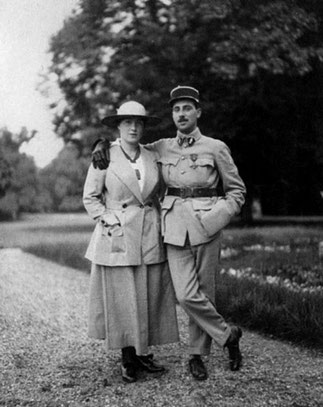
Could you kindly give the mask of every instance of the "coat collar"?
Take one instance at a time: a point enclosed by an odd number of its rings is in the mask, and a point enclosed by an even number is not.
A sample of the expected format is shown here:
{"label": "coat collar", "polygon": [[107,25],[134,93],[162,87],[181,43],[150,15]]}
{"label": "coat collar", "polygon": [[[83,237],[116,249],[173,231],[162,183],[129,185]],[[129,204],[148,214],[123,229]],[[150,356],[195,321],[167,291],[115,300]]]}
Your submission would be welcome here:
{"label": "coat collar", "polygon": [[186,147],[189,146],[193,145],[197,140],[201,138],[201,133],[198,127],[196,127],[191,133],[187,134],[181,133],[178,129],[176,137],[177,142],[180,146],[183,145]]}
{"label": "coat collar", "polygon": [[185,134],[177,130],[177,136],[175,137],[181,138],[185,138],[192,137],[196,140],[195,141],[199,139],[201,136],[202,135],[198,127],[196,127],[191,133],[187,134]]}

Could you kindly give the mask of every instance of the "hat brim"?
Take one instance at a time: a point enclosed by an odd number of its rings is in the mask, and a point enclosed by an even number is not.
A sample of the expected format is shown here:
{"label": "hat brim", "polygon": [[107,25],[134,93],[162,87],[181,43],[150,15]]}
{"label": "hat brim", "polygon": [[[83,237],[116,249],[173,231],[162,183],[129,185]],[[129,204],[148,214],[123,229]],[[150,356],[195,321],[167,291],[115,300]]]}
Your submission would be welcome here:
{"label": "hat brim", "polygon": [[117,127],[120,122],[125,119],[134,117],[143,120],[145,124],[150,125],[155,125],[161,122],[161,118],[154,116],[150,116],[130,115],[113,115],[105,117],[104,117],[101,122],[104,125],[110,127]]}
{"label": "hat brim", "polygon": [[195,98],[191,96],[181,96],[173,98],[172,98],[167,102],[171,105],[175,102],[179,100],[187,99],[191,100],[197,104],[197,105],[201,105],[200,104],[199,100],[198,100]]}

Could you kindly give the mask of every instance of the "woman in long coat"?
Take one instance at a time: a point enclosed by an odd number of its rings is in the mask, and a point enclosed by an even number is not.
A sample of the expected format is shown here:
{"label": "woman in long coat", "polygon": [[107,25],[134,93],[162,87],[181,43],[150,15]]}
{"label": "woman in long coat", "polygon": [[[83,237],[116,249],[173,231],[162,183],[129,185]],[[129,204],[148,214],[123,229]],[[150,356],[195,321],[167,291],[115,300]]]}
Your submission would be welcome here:
{"label": "woman in long coat", "polygon": [[161,236],[160,225],[160,207],[159,203],[160,177],[155,155],[139,144],[146,122],[157,122],[157,118],[147,115],[144,107],[136,102],[125,102],[118,110],[116,115],[106,117],[101,123],[119,129],[120,137],[110,148],[111,159],[109,167],[105,170],[96,169],[90,164],[84,188],[83,201],[88,214],[97,222],[85,256],[92,262],[90,284],[89,317],[89,337],[106,340],[107,349],[122,349],[121,371],[123,380],[127,382],[134,382],[137,378],[136,373],[139,368],[151,372],[164,372],[164,367],[156,363],[148,352],[148,346],[179,341],[174,294]]}

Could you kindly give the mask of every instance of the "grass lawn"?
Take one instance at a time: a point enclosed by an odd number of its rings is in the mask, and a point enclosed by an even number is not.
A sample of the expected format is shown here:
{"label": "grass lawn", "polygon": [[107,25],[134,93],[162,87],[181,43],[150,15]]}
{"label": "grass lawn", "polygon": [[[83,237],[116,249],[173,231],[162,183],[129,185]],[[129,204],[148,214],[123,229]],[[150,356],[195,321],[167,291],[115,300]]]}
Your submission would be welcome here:
{"label": "grass lawn", "polygon": [[22,216],[21,220],[14,222],[0,222],[0,247],[19,247],[38,256],[54,261],[58,263],[80,269],[86,271],[90,271],[89,262],[84,258],[84,254],[94,227],[94,221],[85,213],[79,214],[29,214]]}
{"label": "grass lawn", "polygon": [[[265,226],[249,228],[229,228],[224,231],[222,252],[221,271],[218,277],[217,307],[224,316],[247,327],[296,342],[318,346],[323,346],[323,274],[319,256],[319,242],[323,241],[323,227],[295,226]],[[18,222],[0,222],[0,247],[19,247],[38,256],[88,272],[91,264],[83,257],[95,223],[84,212],[82,214],[50,214],[26,215]]]}

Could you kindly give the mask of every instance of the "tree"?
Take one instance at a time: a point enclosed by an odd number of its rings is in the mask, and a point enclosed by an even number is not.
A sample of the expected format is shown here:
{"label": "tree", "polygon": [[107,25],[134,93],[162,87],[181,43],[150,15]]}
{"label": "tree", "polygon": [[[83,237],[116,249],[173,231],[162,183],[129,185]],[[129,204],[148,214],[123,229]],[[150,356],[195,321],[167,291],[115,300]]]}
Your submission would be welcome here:
{"label": "tree", "polygon": [[[167,104],[169,90],[178,84],[189,83],[201,90],[203,102],[202,129],[205,134],[223,139],[232,149],[248,187],[249,195],[258,194],[264,203],[270,201],[271,192],[265,192],[279,183],[281,187],[275,196],[285,193],[284,204],[265,204],[267,213],[313,211],[313,208],[293,208],[291,197],[302,192],[301,186],[290,194],[288,189],[296,175],[287,163],[297,159],[296,167],[300,164],[303,148],[307,144],[307,164],[316,159],[315,151],[320,135],[310,124],[310,142],[304,140],[306,130],[296,126],[305,117],[292,111],[294,106],[299,113],[305,105],[298,92],[305,90],[317,115],[320,95],[313,85],[312,75],[316,76],[321,72],[323,59],[322,34],[322,7],[318,1],[212,0],[138,0],[82,0],[80,4],[81,12],[73,16],[51,42],[53,57],[51,72],[56,78],[65,100],[65,105],[51,104],[56,111],[55,123],[58,133],[67,141],[74,132],[97,133],[101,132],[100,117],[110,113],[124,100],[134,98],[149,107],[150,113],[157,114],[165,120],[148,138],[152,140],[174,134]],[[284,149],[286,144],[282,136],[282,126],[290,149],[279,158],[283,166],[271,176],[259,157],[256,170],[251,165],[261,150],[269,165],[275,163],[276,153]],[[286,118],[298,116],[291,129],[284,125]],[[308,165],[307,170],[314,174],[318,167]],[[269,150],[264,151],[263,142],[265,134]],[[256,172],[263,181],[254,179]],[[288,154],[288,161],[282,160]],[[296,95],[296,104],[292,99]]]}
{"label": "tree", "polygon": [[0,144],[0,198],[4,196],[9,187],[10,187],[12,179],[12,168],[10,164],[6,158],[5,155],[4,151],[1,149],[3,148]]}
{"label": "tree", "polygon": [[6,129],[0,129],[0,150],[5,158],[2,174],[6,174],[3,178],[3,182],[6,186],[3,196],[0,200],[0,216],[5,217],[9,217],[16,219],[21,211],[26,211],[31,212],[35,211],[37,207],[36,203],[38,186],[37,169],[32,158],[19,152],[19,148],[24,142],[28,141],[34,136],[34,132],[29,133],[24,127],[18,135],[12,133]]}
{"label": "tree", "polygon": [[[323,183],[323,179],[322,142],[321,112],[323,108],[322,101],[322,75],[323,71],[314,69],[311,73],[299,78],[289,78],[279,75],[263,79],[261,94],[257,95],[258,85],[243,98],[240,106],[234,111],[231,119],[237,126],[236,136],[231,143],[232,149],[239,152],[238,164],[242,169],[243,178],[249,180],[249,194],[251,189],[255,196],[259,197],[262,204],[264,213],[275,215],[286,215],[290,214],[299,215],[313,215],[323,212],[321,193]],[[252,158],[242,164],[240,160],[249,155],[248,151],[255,152]]]}
{"label": "tree", "polygon": [[46,167],[40,171],[40,185],[44,196],[50,197],[52,203],[51,210],[62,212],[69,212],[80,211],[84,209],[82,199],[83,187],[87,169],[89,165],[89,159],[82,156],[83,145],[77,140],[71,140],[54,160]]}
{"label": "tree", "polygon": [[56,124],[63,136],[69,130],[79,130],[99,123],[98,115],[107,113],[126,97],[136,97],[149,104],[154,112],[160,109],[160,100],[167,100],[169,90],[175,85],[184,81],[192,83],[202,89],[205,102],[214,108],[214,91],[219,94],[219,81],[251,78],[264,71],[276,74],[302,75],[311,70],[311,59],[323,57],[321,45],[313,41],[303,46],[301,40],[312,35],[316,38],[319,31],[318,22],[315,16],[297,5],[297,1],[272,1],[208,0],[196,1],[179,0],[175,2],[155,0],[137,2],[128,0],[110,1],[98,0],[94,1],[82,0],[81,5],[82,12],[70,19],[52,41],[53,63],[51,71],[55,74],[66,101],[65,109],[56,118]]}

